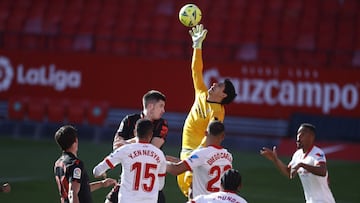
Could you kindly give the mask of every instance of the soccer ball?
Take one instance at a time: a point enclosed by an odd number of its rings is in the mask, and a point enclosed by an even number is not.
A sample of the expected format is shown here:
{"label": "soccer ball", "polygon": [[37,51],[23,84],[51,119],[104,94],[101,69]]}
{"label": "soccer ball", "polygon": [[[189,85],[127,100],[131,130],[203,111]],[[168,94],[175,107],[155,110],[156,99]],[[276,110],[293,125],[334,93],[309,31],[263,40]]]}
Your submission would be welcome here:
{"label": "soccer ball", "polygon": [[188,27],[192,27],[196,25],[200,22],[202,15],[201,10],[194,4],[186,4],[180,9],[179,14],[179,19],[182,24]]}

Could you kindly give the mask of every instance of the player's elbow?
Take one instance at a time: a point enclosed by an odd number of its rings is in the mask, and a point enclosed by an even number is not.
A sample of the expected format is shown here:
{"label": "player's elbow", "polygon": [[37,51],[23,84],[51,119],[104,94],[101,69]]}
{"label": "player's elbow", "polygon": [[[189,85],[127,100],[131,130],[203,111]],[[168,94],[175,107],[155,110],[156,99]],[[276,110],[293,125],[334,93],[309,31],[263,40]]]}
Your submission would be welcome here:
{"label": "player's elbow", "polygon": [[101,177],[103,172],[102,169],[101,171],[99,166],[95,166],[97,167],[94,167],[93,172],[94,177],[97,178]]}

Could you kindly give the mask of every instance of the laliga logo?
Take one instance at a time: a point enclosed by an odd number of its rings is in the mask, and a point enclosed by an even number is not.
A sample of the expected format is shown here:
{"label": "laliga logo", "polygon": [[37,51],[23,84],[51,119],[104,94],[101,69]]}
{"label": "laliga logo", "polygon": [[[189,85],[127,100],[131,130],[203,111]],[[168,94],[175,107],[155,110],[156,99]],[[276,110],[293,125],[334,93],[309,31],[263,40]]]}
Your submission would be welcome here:
{"label": "laliga logo", "polygon": [[[48,68],[46,66],[42,66],[37,68],[32,67],[25,70],[23,65],[19,64],[16,70],[16,80],[17,84],[35,86],[35,85],[44,86],[49,86],[53,87],[56,91],[63,91],[67,88],[79,88],[81,84],[81,71],[73,71],[57,70],[54,64],[50,64]],[[0,92],[8,89],[11,83],[14,74],[14,70],[10,63],[8,58],[4,57],[0,57]]]}
{"label": "laliga logo", "polygon": [[3,91],[7,90],[10,87],[11,81],[13,77],[14,73],[13,74],[13,69],[10,64],[8,59],[4,57],[0,57],[0,92]]}

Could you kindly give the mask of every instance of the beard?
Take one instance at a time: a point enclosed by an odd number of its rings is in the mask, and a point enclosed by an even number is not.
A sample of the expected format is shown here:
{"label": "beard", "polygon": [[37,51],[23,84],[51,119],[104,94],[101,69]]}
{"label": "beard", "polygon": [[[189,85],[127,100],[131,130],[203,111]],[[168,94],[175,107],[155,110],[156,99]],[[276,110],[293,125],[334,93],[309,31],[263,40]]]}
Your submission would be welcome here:
{"label": "beard", "polygon": [[303,147],[303,146],[300,142],[296,142],[296,145],[297,149],[302,149]]}

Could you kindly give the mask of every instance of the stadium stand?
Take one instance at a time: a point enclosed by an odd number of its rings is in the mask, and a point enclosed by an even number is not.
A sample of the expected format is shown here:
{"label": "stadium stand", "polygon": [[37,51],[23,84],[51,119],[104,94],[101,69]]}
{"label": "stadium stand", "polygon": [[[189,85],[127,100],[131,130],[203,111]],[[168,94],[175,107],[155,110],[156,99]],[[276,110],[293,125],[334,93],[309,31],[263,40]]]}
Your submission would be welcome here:
{"label": "stadium stand", "polygon": [[[0,4],[0,26],[1,38],[0,48],[28,50],[59,50],[77,52],[96,52],[135,56],[178,57],[183,59],[189,56],[183,49],[175,51],[172,47],[180,44],[189,45],[184,26],[178,26],[177,11],[182,6],[181,2],[173,0],[116,1],[112,0],[108,1],[93,0],[89,1],[79,0],[58,0],[54,1],[34,0],[19,1],[3,0]],[[299,60],[293,60],[299,65],[312,66],[317,63],[331,67],[338,66],[350,68],[358,65],[352,62],[355,52],[359,50],[359,18],[360,2],[356,0],[286,0],[267,1],[261,0],[230,0],[218,2],[214,4],[207,1],[198,2],[199,6],[208,12],[204,13],[203,21],[211,32],[207,44],[209,50],[219,48],[220,44],[232,53],[224,53],[224,57],[215,51],[207,53],[207,60],[230,61],[243,61],[237,55],[238,49],[232,47],[240,47],[250,43],[256,45],[258,53],[250,62],[260,62],[265,61],[274,65],[282,65],[287,63],[288,55],[297,55],[297,51],[305,51],[316,52],[320,56],[319,62],[314,62],[311,58],[299,56]],[[152,52],[146,52],[140,47],[146,47]],[[334,61],[321,59],[323,58],[335,58]]]}

